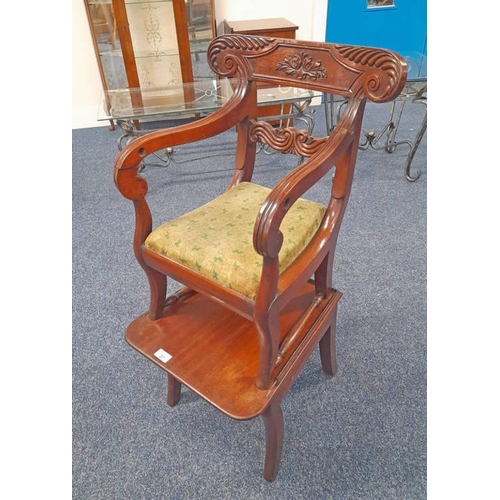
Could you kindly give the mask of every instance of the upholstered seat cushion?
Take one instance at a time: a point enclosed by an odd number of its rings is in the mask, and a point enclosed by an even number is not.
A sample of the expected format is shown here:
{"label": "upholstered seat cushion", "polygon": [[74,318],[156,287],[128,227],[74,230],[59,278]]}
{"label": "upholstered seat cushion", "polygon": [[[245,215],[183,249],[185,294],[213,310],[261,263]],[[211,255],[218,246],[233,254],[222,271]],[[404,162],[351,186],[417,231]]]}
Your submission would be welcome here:
{"label": "upholstered seat cushion", "polygon": [[[245,182],[239,184],[207,204],[191,212],[158,227],[147,238],[143,246],[181,264],[208,278],[249,298],[255,298],[259,284],[262,267],[262,258],[255,250],[253,244],[253,232],[258,213],[270,190],[266,188],[252,183]],[[284,240],[279,256],[281,273],[291,264],[307,245],[319,226],[325,211],[325,206],[299,198],[288,211],[280,227]]]}

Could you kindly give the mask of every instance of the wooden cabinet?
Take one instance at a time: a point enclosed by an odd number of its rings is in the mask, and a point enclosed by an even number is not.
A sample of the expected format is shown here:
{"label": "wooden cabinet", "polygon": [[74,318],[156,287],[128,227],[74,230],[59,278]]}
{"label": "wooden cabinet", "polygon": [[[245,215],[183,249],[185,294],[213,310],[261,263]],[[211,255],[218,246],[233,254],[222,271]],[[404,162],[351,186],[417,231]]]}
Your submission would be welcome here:
{"label": "wooden cabinet", "polygon": [[241,21],[229,21],[225,20],[222,22],[221,29],[222,33],[227,34],[235,33],[255,35],[256,36],[265,36],[281,38],[295,39],[298,26],[283,18],[272,18],[270,19],[249,20]]}
{"label": "wooden cabinet", "polygon": [[154,88],[191,82],[203,79],[212,79],[214,76],[207,63],[206,56],[208,45],[215,35],[213,0],[84,0],[93,40],[97,60],[104,90],[131,88]]}
{"label": "wooden cabinet", "polygon": [[[283,18],[272,18],[268,19],[251,20],[235,21],[228,21],[224,19],[219,27],[219,34],[246,34],[258,36],[265,36],[277,38],[295,39],[298,26]],[[289,114],[291,110],[290,105],[271,105],[259,108],[259,117],[272,117],[283,116]],[[268,120],[275,126],[282,126],[282,120]],[[265,87],[263,84],[259,87]]]}

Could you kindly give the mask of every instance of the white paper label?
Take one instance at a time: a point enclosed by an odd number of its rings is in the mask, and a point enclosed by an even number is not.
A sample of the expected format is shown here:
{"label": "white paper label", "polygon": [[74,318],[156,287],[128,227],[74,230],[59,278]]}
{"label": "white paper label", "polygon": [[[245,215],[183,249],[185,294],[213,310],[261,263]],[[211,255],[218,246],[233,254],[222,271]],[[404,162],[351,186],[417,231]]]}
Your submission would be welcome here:
{"label": "white paper label", "polygon": [[169,361],[172,357],[171,355],[162,349],[161,348],[153,354],[155,356],[163,362],[165,363]]}

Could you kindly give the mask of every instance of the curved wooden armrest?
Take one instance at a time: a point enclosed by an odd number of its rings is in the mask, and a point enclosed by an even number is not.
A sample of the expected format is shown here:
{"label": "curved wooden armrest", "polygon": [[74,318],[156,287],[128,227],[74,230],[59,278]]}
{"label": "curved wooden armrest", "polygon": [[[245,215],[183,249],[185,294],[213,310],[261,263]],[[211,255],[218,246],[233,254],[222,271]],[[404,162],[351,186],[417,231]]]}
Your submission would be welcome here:
{"label": "curved wooden armrest", "polygon": [[[283,236],[279,229],[282,221],[290,207],[309,189],[325,175],[337,162],[340,158],[347,154],[353,141],[355,129],[352,125],[354,121],[363,110],[365,100],[352,100],[342,118],[320,151],[307,162],[298,167],[283,178],[275,187],[268,196],[261,208],[254,227],[253,242],[255,250],[262,256],[274,258],[279,254],[283,241]],[[347,188],[345,179],[341,179],[338,184],[332,191],[332,196],[336,198],[343,198]]]}
{"label": "curved wooden armrest", "polygon": [[130,142],[118,155],[115,160],[114,180],[117,187],[123,196],[132,200],[143,198],[147,192],[147,181],[137,173],[141,163],[146,156],[156,151],[186,143],[194,142],[214,136],[227,130],[239,123],[252,111],[252,93],[256,92],[252,82],[241,79],[238,83],[233,95],[226,104],[213,113],[195,122],[149,133]]}

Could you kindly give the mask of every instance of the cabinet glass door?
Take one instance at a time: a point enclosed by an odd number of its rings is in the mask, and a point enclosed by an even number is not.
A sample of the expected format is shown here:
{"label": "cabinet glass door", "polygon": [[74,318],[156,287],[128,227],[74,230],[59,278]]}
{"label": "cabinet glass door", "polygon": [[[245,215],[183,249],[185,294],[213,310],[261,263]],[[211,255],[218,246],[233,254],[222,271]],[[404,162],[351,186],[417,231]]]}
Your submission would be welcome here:
{"label": "cabinet glass door", "polygon": [[177,85],[182,83],[181,65],[180,60],[175,17],[172,0],[125,0],[130,32],[140,88],[147,88],[172,85]]}
{"label": "cabinet glass door", "polygon": [[91,24],[94,36],[93,38],[96,51],[99,55],[101,76],[107,89],[114,89],[127,87],[127,78],[117,26],[114,10],[111,0],[89,0],[87,3],[87,9],[89,20]]}
{"label": "cabinet glass door", "polygon": [[211,0],[185,0],[189,42],[193,75],[194,80],[213,79],[214,75],[208,64],[206,55],[209,43],[215,37],[215,32],[213,8]]}
{"label": "cabinet glass door", "polygon": [[199,80],[213,79],[214,75],[209,67],[206,56],[208,45],[215,35],[213,0],[85,0],[88,17],[92,32],[94,45],[105,90],[129,88],[148,88],[172,86]]}
{"label": "cabinet glass door", "polygon": [[135,110],[150,105],[144,101],[155,97],[155,89],[170,88],[168,95],[179,94],[179,98],[190,102],[192,89],[189,84],[201,80],[212,80],[214,76],[208,65],[206,54],[209,44],[215,33],[213,10],[213,0],[85,0],[86,11],[91,29],[93,42],[105,96],[105,111],[109,114],[111,104],[109,100],[110,92],[119,92],[125,89],[140,89],[146,91],[143,98],[142,92],[131,92],[131,99]]}

